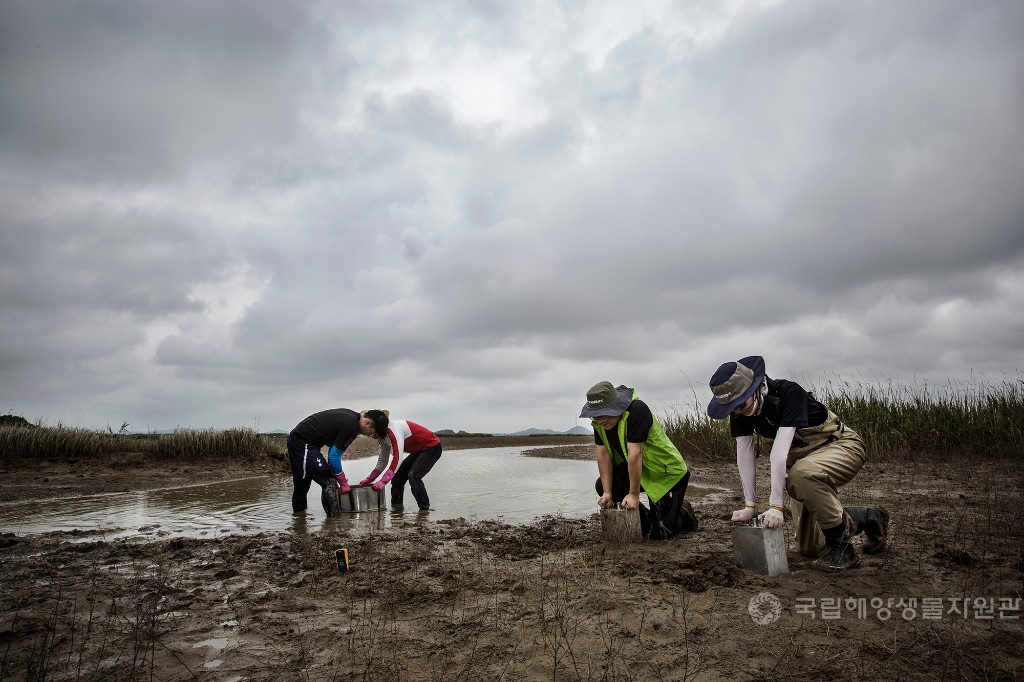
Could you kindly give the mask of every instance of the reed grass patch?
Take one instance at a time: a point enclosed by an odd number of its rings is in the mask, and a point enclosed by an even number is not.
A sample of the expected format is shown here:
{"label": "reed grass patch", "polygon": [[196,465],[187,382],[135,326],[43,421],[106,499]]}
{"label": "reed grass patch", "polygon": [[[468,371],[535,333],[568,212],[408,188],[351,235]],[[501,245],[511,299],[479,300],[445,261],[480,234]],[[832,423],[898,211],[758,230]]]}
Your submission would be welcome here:
{"label": "reed grass patch", "polygon": [[246,428],[221,430],[180,430],[171,434],[131,434],[94,431],[63,426],[26,428],[19,426],[0,426],[0,461],[13,462],[31,459],[85,459],[102,460],[125,454],[133,454],[159,460],[195,461],[242,459],[281,454],[281,446],[270,437]]}
{"label": "reed grass patch", "polygon": [[869,458],[886,459],[913,458],[920,454],[995,456],[1019,454],[1024,450],[1024,380],[1005,379],[997,381],[948,382],[944,385],[932,386],[926,383],[906,385],[889,381],[852,384],[837,378],[826,382],[816,392],[823,403],[859,432],[867,444]]}
{"label": "reed grass patch", "polygon": [[[1007,378],[992,380],[985,378],[964,382],[951,381],[937,386],[924,383],[907,385],[891,381],[852,382],[835,376],[817,385],[802,383],[812,394],[865,439],[869,459],[877,461],[915,459],[924,456],[956,456],[1002,457],[1024,453],[1024,380]],[[693,409],[673,412],[663,418],[666,433],[684,455],[698,456],[708,460],[733,459],[735,451],[727,420],[713,420],[706,416],[705,404],[694,396]]]}
{"label": "reed grass patch", "polygon": [[662,418],[665,432],[685,457],[697,456],[706,460],[735,459],[735,447],[730,433],[728,420],[713,420],[702,411],[698,413],[674,412]]}

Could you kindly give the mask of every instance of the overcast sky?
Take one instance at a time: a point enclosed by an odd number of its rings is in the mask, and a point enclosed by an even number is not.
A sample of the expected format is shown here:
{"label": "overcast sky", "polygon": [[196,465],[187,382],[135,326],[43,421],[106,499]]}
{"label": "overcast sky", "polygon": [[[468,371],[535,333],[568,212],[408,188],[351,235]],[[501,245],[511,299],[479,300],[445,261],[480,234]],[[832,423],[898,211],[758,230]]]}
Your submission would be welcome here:
{"label": "overcast sky", "polygon": [[1024,350],[1024,2],[973,0],[592,2],[587,0],[343,1],[1,1],[0,6],[0,413],[88,428],[252,427],[288,430],[310,413],[331,407],[382,408],[432,428],[491,432],[574,427],[588,387],[601,380],[634,386],[660,415],[708,402],[707,381],[720,363],[754,353],[765,356],[769,375],[815,385],[836,381],[947,385],[949,381],[1021,379]]}

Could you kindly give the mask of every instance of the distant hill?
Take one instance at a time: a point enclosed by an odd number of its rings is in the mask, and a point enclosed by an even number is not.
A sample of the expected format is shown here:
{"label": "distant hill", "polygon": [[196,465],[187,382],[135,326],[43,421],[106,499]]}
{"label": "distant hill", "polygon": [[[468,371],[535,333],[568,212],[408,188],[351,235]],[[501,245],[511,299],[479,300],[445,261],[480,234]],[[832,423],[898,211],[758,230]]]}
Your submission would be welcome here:
{"label": "distant hill", "polygon": [[435,435],[442,436],[475,437],[490,437],[496,434],[484,433],[472,433],[461,430],[457,432],[451,429],[443,429],[434,431]]}
{"label": "distant hill", "polygon": [[541,429],[531,428],[511,433],[494,434],[504,436],[524,436],[547,435],[593,435],[593,430],[582,426],[575,426],[570,429],[563,431],[558,431],[547,429]]}

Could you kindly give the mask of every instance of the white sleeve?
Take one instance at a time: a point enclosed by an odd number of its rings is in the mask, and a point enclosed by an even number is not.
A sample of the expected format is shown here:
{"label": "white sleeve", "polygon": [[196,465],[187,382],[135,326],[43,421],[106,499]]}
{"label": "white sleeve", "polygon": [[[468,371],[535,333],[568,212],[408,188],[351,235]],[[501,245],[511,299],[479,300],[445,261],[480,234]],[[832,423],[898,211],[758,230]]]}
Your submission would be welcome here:
{"label": "white sleeve", "polygon": [[394,439],[393,447],[395,456],[400,457],[405,448],[404,443],[407,438],[411,436],[411,430],[406,420],[393,420],[389,426],[389,430]]}
{"label": "white sleeve", "polygon": [[786,476],[786,465],[789,451],[796,431],[796,427],[780,427],[774,440],[770,457],[771,479],[771,491],[769,505],[783,505]]}
{"label": "white sleeve", "polygon": [[378,459],[375,468],[378,472],[382,472],[387,469],[389,460],[391,456],[392,450],[391,442],[389,437],[385,436],[384,438],[378,439]]}
{"label": "white sleeve", "polygon": [[755,484],[756,474],[755,454],[753,444],[753,436],[741,436],[736,438],[737,466],[742,483],[745,502],[756,503],[756,488]]}

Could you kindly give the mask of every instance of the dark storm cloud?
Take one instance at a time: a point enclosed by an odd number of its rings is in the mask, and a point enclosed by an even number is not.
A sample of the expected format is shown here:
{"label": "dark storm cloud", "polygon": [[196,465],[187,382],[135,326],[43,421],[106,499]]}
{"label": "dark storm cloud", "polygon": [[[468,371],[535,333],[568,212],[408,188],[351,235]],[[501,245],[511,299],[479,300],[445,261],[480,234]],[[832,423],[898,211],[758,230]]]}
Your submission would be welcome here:
{"label": "dark storm cloud", "polygon": [[724,150],[726,157],[738,152],[734,169],[762,184],[770,212],[757,227],[783,237],[765,258],[781,258],[787,253],[809,254],[831,242],[842,245],[844,259],[806,263],[803,272],[847,288],[855,280],[907,274],[911,276],[1017,258],[1024,243],[1018,187],[1022,161],[1018,153],[1023,137],[1012,121],[1022,104],[1024,64],[1018,42],[1007,26],[1021,26],[1024,9],[1012,3],[901,5],[882,27],[868,6],[791,3],[742,23],[717,49],[706,54],[698,67],[709,107],[734,123]]}
{"label": "dark storm cloud", "polygon": [[0,12],[0,77],[6,85],[0,95],[0,120],[4,120],[0,142],[5,152],[29,167],[87,182],[99,176],[124,182],[154,180],[193,170],[196,163],[223,163],[246,156],[247,149],[281,144],[300,122],[290,97],[309,95],[312,85],[299,68],[297,54],[317,43],[318,35],[300,3],[161,3],[83,2],[68,6],[33,2],[6,2]]}
{"label": "dark storm cloud", "polygon": [[261,416],[267,428],[288,428],[306,413],[334,404],[388,404],[437,427],[504,430],[570,426],[587,387],[600,379],[636,384],[655,405],[671,405],[729,357],[762,352],[779,373],[946,377],[1019,368],[1024,254],[1023,195],[1024,7],[1017,2],[791,3],[617,7],[614,3],[259,3],[80,3],[68,8],[25,2],[0,5],[0,199],[4,214],[0,312],[0,399],[34,417],[144,421],[152,426],[241,424]]}
{"label": "dark storm cloud", "polygon": [[8,214],[7,225],[11,247],[0,264],[0,277],[4,282],[4,308],[29,309],[102,309],[138,315],[143,318],[197,309],[197,305],[188,299],[190,288],[197,281],[216,279],[230,257],[226,246],[218,235],[183,221],[184,216],[140,210],[124,210],[116,207],[88,206],[68,215],[24,216]]}

